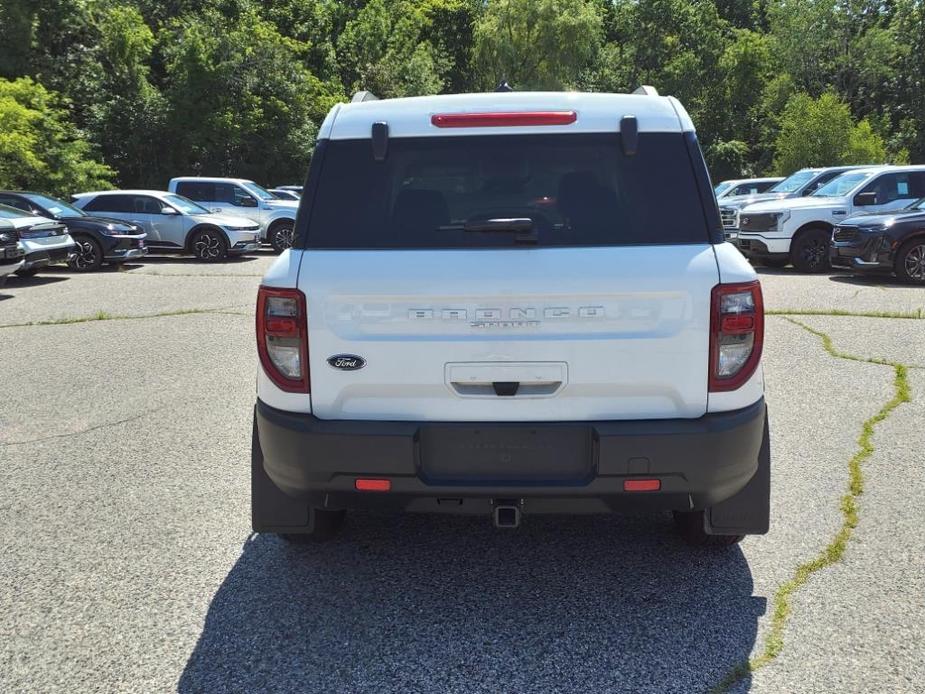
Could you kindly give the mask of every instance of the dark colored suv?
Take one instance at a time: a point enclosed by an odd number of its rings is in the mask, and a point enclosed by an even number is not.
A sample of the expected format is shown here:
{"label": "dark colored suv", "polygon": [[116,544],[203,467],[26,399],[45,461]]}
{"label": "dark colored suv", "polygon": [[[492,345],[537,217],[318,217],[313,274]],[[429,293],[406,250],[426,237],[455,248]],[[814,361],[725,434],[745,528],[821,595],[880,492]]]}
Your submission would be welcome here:
{"label": "dark colored suv", "polygon": [[925,285],[925,197],[896,212],[854,216],[843,221],[833,231],[830,258],[833,267],[853,270],[859,272],[893,272],[900,279],[917,284]]}
{"label": "dark colored suv", "polygon": [[99,269],[103,263],[118,264],[145,256],[148,251],[145,245],[146,234],[136,225],[117,219],[91,216],[82,210],[60,200],[37,193],[24,191],[0,191],[0,203],[64,223],[77,247],[76,256],[68,263],[71,269],[79,271],[93,271]]}

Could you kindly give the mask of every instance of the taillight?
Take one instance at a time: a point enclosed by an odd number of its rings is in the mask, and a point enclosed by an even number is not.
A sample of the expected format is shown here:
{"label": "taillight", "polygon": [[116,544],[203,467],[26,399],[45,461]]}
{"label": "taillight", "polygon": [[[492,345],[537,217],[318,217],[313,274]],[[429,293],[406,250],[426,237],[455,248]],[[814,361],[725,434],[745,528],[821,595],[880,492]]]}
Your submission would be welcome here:
{"label": "taillight", "polygon": [[500,112],[436,114],[431,117],[431,124],[441,128],[480,127],[508,127],[558,125],[568,125],[577,121],[577,113],[573,111],[536,111],[534,112]]}
{"label": "taillight", "polygon": [[310,393],[306,302],[304,294],[296,289],[280,289],[261,286],[258,291],[256,324],[258,352],[263,369],[270,379],[281,389],[288,392]]}
{"label": "taillight", "polygon": [[754,373],[760,360],[763,346],[764,318],[763,303],[760,284],[757,280],[748,283],[726,284],[717,285],[712,290],[709,370],[709,391],[716,392],[733,390],[742,386]]}

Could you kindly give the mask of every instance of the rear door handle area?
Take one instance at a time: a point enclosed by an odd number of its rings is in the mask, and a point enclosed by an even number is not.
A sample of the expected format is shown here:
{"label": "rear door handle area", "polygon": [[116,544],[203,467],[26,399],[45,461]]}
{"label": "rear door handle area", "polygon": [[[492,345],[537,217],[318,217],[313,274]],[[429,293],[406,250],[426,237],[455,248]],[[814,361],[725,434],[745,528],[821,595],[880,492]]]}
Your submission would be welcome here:
{"label": "rear door handle area", "polygon": [[525,398],[548,397],[556,395],[567,383],[567,364],[563,362],[539,362],[497,363],[488,362],[484,363],[448,363],[445,372],[447,384],[455,394],[461,397],[492,398]]}

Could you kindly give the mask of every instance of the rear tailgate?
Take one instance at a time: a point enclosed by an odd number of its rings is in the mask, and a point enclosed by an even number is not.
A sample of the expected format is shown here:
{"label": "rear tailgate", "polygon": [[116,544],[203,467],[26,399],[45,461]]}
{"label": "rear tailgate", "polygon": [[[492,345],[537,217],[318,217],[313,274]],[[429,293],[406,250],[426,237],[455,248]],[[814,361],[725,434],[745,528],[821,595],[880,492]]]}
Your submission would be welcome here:
{"label": "rear tailgate", "polygon": [[[586,420],[697,417],[706,412],[708,360],[710,291],[719,278],[711,245],[693,245],[592,248],[542,248],[491,250],[345,251],[308,251],[303,254],[299,285],[307,296],[313,413],[320,418],[446,421]],[[342,354],[359,356],[366,362],[364,368],[346,370],[330,365],[328,358]]]}

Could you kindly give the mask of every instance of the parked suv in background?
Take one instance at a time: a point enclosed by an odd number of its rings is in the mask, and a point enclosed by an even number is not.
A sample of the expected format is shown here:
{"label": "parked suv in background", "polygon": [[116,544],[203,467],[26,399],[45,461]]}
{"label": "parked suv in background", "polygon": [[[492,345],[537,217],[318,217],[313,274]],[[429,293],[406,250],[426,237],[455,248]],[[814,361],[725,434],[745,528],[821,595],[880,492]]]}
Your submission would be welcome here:
{"label": "parked suv in background", "polygon": [[96,271],[105,263],[120,264],[132,259],[142,258],[147,252],[144,241],[146,235],[140,227],[114,218],[92,217],[82,210],[60,200],[32,192],[0,191],[0,203],[46,217],[64,223],[76,245],[76,255],[69,263],[71,269],[79,271]]}
{"label": "parked suv in background", "polygon": [[892,213],[877,213],[856,215],[839,222],[833,231],[830,258],[832,266],[861,272],[893,272],[902,280],[925,285],[925,197],[907,207]]}
{"label": "parked suv in background", "polygon": [[734,197],[748,195],[753,195],[763,193],[779,182],[783,180],[783,177],[775,177],[773,178],[764,178],[738,179],[722,181],[714,187],[714,191],[718,200],[729,197]]}
{"label": "parked suv in background", "polygon": [[230,255],[238,255],[259,249],[259,226],[255,223],[238,217],[216,214],[181,196],[160,191],[146,190],[125,190],[84,193],[74,196],[76,206],[87,212],[123,220],[143,229],[147,235],[146,243],[149,248],[163,252],[190,252],[203,262],[221,261]]}
{"label": "parked suv in background", "polygon": [[796,269],[806,272],[826,271],[830,268],[830,244],[833,228],[852,215],[864,212],[892,212],[907,206],[913,201],[925,196],[925,166],[859,168],[842,174],[807,197],[759,203],[747,206],[740,212],[738,236],[731,240],[747,257],[780,265],[792,263]]}
{"label": "parked suv in background", "polygon": [[25,253],[19,241],[18,234],[15,227],[10,221],[0,218],[0,287],[4,286],[8,276],[22,267]]}
{"label": "parked suv in background", "polygon": [[299,202],[279,199],[252,181],[244,179],[195,177],[171,178],[168,187],[169,191],[182,195],[214,211],[249,219],[260,224],[261,237],[279,252],[291,247],[295,218]]}
{"label": "parked suv in background", "polygon": [[299,202],[301,195],[297,192],[292,190],[275,188],[268,191],[268,192],[272,193],[277,199],[293,201]]}
{"label": "parked suv in background", "polygon": [[[762,375],[763,314],[761,290],[753,268],[723,238],[716,202],[690,118],[678,101],[645,88],[640,94],[488,93],[358,102],[335,106],[322,124],[304,195],[312,204],[299,215],[295,244],[265,274],[257,299],[258,378],[252,450],[253,529],[293,538],[330,536],[350,508],[387,508],[417,512],[486,514],[500,527],[517,527],[522,514],[609,512],[623,510],[673,511],[683,537],[695,544],[727,544],[768,529],[770,461]],[[672,199],[672,214],[664,215],[663,200]]]}
{"label": "parked suv in background", "polygon": [[14,227],[20,239],[20,244],[25,253],[23,264],[15,271],[18,276],[26,278],[34,276],[40,269],[49,265],[72,261],[76,254],[76,247],[65,225],[50,219],[22,210],[0,204],[0,220],[6,220]]}
{"label": "parked suv in background", "polygon": [[[773,186],[763,193],[723,198],[720,202],[720,211],[727,239],[731,239],[737,233],[739,225],[739,213],[745,206],[764,201],[808,196],[836,177],[847,171],[867,167],[853,166],[836,166],[819,168],[805,168],[797,171]],[[769,265],[775,265],[774,261],[769,261]]]}

